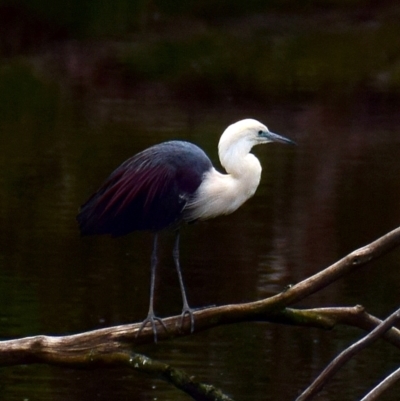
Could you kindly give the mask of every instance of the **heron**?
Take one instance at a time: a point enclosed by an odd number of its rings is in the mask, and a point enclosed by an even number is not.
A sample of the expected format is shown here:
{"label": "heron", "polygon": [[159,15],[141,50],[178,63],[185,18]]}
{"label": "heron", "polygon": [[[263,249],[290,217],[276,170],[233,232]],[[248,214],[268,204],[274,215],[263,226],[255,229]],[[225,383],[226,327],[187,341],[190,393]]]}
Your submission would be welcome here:
{"label": "heron", "polygon": [[219,141],[218,150],[220,162],[227,173],[217,171],[204,151],[194,144],[186,141],[173,140],[160,143],[143,150],[127,160],[115,169],[99,189],[81,206],[77,219],[82,236],[107,233],[115,238],[136,231],[150,231],[154,233],[153,247],[151,257],[150,297],[148,314],[138,330],[137,335],[150,323],[156,343],[157,341],[156,323],[158,322],[167,330],[163,320],[154,314],[154,288],[156,275],[158,239],[159,232],[166,229],[176,231],[172,254],[178,276],[183,305],[181,316],[181,328],[187,315],[190,320],[190,331],[194,330],[194,309],[189,307],[181,271],[179,253],[180,230],[181,224],[204,220],[232,213],[254,194],[260,182],[262,168],[258,159],[250,152],[255,145],[277,142],[288,144],[295,144],[289,139],[272,132],[262,123],[254,119],[244,119],[230,125],[224,131]]}

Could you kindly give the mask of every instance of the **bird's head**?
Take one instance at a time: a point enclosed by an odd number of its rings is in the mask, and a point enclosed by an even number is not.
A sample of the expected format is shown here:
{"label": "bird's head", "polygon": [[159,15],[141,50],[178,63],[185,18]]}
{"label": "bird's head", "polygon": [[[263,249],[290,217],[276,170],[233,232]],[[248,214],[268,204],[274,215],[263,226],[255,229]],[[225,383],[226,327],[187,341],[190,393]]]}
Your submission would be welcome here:
{"label": "bird's head", "polygon": [[230,150],[234,149],[237,151],[241,151],[245,153],[249,153],[252,147],[256,145],[272,142],[277,142],[289,144],[294,144],[294,142],[280,135],[271,132],[265,125],[254,119],[243,119],[227,127],[220,139],[219,146],[219,151],[220,155],[230,153]]}

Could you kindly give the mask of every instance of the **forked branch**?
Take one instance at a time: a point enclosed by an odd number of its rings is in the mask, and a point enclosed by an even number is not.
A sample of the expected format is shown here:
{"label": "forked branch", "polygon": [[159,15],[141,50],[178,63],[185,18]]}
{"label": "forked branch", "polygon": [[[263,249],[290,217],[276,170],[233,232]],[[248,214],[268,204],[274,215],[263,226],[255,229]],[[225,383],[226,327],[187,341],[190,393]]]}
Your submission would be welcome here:
{"label": "forked branch", "polygon": [[[373,242],[355,251],[318,273],[293,286],[287,290],[274,296],[255,302],[214,307],[195,311],[195,333],[221,325],[249,321],[261,321],[324,328],[329,329],[341,324],[355,326],[368,331],[379,325],[381,320],[367,314],[361,306],[301,310],[291,309],[290,306],[336,281],[344,275],[362,266],[388,252],[400,244],[400,227]],[[133,345],[153,342],[153,334],[151,328],[145,327],[137,338],[136,334],[141,325],[137,323],[106,328],[73,335],[56,337],[46,336],[38,336],[9,340],[0,342],[0,367],[22,364],[43,363],[67,367],[93,368],[104,366],[123,366],[142,356],[131,353]],[[158,332],[158,339],[163,340],[190,334],[190,319],[186,319],[181,327],[180,316],[174,316],[163,320],[168,331],[161,328]],[[392,328],[384,334],[384,338],[392,344],[400,348],[400,332],[396,328]],[[172,372],[163,364],[154,362],[146,365],[144,372],[149,373],[148,367],[152,366],[153,372],[167,380],[164,372]],[[181,388],[194,386],[189,377],[181,376],[184,380]],[[137,364],[132,367],[139,370],[147,364]],[[210,392],[215,390],[210,386]]]}

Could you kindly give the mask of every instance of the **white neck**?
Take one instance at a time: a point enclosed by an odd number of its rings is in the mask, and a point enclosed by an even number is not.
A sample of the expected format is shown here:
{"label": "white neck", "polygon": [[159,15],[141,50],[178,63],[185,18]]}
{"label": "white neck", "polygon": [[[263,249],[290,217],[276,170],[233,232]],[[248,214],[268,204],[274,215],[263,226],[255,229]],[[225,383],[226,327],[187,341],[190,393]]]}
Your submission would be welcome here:
{"label": "white neck", "polygon": [[259,160],[253,154],[249,153],[253,144],[245,139],[234,144],[224,141],[224,136],[222,136],[219,145],[219,155],[222,166],[226,169],[227,174],[221,174],[213,168],[206,174],[191,203],[187,205],[187,213],[188,219],[207,219],[219,215],[232,213],[254,194],[259,184],[262,170]]}

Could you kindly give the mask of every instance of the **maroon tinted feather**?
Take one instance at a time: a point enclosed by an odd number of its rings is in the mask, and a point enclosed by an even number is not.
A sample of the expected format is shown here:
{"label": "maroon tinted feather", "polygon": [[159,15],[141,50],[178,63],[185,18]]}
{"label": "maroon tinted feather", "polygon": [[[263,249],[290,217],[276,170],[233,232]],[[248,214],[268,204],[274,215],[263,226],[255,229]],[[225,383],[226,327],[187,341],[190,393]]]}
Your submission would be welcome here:
{"label": "maroon tinted feather", "polygon": [[170,141],[146,149],[125,162],[113,172],[102,186],[82,207],[77,219],[79,223],[82,235],[99,234],[109,233],[114,236],[123,235],[135,230],[159,230],[179,223],[182,218],[182,211],[186,203],[195,193],[202,181],[205,172],[212,167],[211,162],[201,149],[191,143],[176,141]]}

